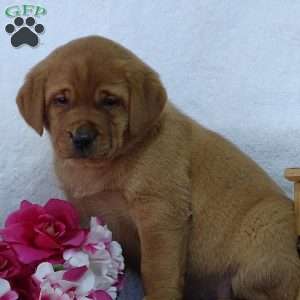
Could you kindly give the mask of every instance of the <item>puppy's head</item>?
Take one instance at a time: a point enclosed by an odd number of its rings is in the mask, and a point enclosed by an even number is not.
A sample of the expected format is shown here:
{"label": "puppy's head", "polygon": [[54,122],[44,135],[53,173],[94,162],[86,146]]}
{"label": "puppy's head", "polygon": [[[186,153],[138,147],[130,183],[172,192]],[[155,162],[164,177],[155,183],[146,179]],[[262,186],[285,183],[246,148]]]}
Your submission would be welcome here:
{"label": "puppy's head", "polygon": [[88,37],[73,41],[57,49],[31,70],[17,96],[17,103],[20,111],[27,123],[41,135],[45,127],[49,131],[56,154],[62,158],[77,158],[100,159],[110,158],[119,153],[132,141],[143,135],[158,121],[166,101],[167,96],[157,74],[127,49],[107,39],[99,37]]}

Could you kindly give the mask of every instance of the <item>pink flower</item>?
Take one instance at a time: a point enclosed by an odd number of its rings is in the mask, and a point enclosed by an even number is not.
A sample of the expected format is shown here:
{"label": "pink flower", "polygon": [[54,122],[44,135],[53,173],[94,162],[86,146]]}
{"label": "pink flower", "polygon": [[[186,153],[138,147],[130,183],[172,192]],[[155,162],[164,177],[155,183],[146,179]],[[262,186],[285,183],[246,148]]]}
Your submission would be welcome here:
{"label": "pink flower", "polygon": [[16,254],[12,248],[7,244],[3,242],[0,242],[0,278],[9,279],[18,275],[19,275],[22,270],[22,267],[20,263],[17,258]]}
{"label": "pink flower", "polygon": [[94,291],[95,281],[95,276],[87,267],[83,267],[75,268],[68,270],[64,270],[55,272],[52,265],[48,263],[41,263],[38,267],[36,272],[33,277],[39,283],[41,291],[40,292],[40,299],[45,300],[70,300],[77,299],[79,300],[88,299],[87,297]]}
{"label": "pink flower", "polygon": [[65,267],[69,268],[84,267],[84,266],[90,269],[93,273],[95,277],[95,291],[104,292],[107,298],[109,294],[110,299],[116,299],[117,295],[117,289],[121,287],[121,283],[123,278],[124,262],[121,246],[116,241],[112,241],[112,234],[106,225],[102,225],[100,220],[94,217],[92,217],[90,225],[90,231],[88,232],[86,240],[83,245],[82,249],[69,249],[64,252],[63,256],[66,262]]}
{"label": "pink flower", "polygon": [[14,291],[18,293],[20,299],[25,300],[29,300],[36,299],[32,296],[36,294],[36,288],[30,277],[33,272],[32,266],[28,265],[21,265],[16,254],[12,248],[7,244],[3,242],[0,242],[0,278],[4,279],[8,279]]}
{"label": "pink flower", "polygon": [[18,294],[14,291],[11,290],[10,283],[6,280],[2,278],[0,278],[0,300],[17,300],[18,298]]}
{"label": "pink flower", "polygon": [[11,245],[17,254],[20,261],[25,264],[35,263],[44,260],[61,259],[63,251],[69,248],[78,247],[85,241],[85,231],[79,228],[79,216],[73,206],[69,203],[65,201],[56,199],[51,199],[43,206],[33,204],[25,200],[21,204],[20,209],[10,215],[5,222],[5,228],[0,231],[3,240]]}
{"label": "pink flower", "polygon": [[21,276],[18,276],[18,277],[11,280],[10,281],[12,288],[19,295],[19,299],[26,300],[35,300],[39,298],[40,291],[40,287],[36,283],[31,276],[34,271],[30,270],[30,274],[28,269],[27,272],[23,274],[22,272]]}

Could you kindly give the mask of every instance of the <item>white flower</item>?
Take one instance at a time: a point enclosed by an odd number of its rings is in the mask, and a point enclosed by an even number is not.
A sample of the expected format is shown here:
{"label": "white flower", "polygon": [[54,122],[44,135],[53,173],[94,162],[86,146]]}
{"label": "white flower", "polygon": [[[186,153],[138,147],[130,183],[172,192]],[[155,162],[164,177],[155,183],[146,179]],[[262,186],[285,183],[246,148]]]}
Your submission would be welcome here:
{"label": "white flower", "polygon": [[86,237],[86,241],[81,248],[64,250],[63,257],[65,262],[63,265],[64,270],[56,272],[51,264],[47,263],[41,263],[38,267],[34,276],[35,280],[40,284],[41,292],[40,300],[78,300],[101,299],[108,299],[109,297],[114,300],[117,298],[117,294],[120,275],[124,269],[124,260],[121,246],[116,241],[112,241],[112,234],[106,225],[102,225],[99,219],[95,218],[91,218],[90,229]]}
{"label": "white flower", "polygon": [[88,296],[94,289],[95,285],[95,275],[89,269],[84,266],[83,267],[73,268],[68,270],[64,270],[55,272],[53,266],[49,263],[41,263],[37,268],[36,272],[33,277],[39,284],[41,290],[40,295],[40,299],[59,300],[71,300]]}

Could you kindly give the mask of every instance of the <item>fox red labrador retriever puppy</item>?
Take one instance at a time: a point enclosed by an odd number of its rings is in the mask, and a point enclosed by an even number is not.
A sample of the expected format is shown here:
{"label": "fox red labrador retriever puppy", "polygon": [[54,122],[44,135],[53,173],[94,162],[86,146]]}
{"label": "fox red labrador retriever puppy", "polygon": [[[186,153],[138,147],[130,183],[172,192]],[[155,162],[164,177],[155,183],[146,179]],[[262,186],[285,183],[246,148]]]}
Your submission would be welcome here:
{"label": "fox red labrador retriever puppy", "polygon": [[99,215],[109,224],[117,240],[122,243],[128,263],[140,267],[147,300],[195,299],[296,300],[300,283],[300,263],[296,248],[295,218],[292,203],[272,180],[259,166],[223,137],[203,127],[185,115],[168,102],[166,91],[156,73],[130,51],[108,39],[94,36],[75,40],[57,49],[31,70],[18,94],[17,101],[21,113],[26,121],[41,135],[45,128],[49,133],[53,144],[56,173],[68,198],[81,210],[83,220],[92,215]]}

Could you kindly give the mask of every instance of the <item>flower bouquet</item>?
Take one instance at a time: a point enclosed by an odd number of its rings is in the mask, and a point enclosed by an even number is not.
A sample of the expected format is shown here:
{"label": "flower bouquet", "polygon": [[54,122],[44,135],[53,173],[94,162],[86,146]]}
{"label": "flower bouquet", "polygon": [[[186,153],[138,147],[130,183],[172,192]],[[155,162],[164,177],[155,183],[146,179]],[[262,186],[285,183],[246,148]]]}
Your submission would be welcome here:
{"label": "flower bouquet", "polygon": [[121,247],[116,241],[112,241],[112,235],[108,228],[96,217],[91,218],[89,229],[81,228],[79,224],[79,216],[76,210],[69,202],[51,198],[44,206],[33,204],[25,200],[21,204],[19,209],[8,216],[3,229],[0,230],[0,300],[102,300],[115,300],[122,285],[124,266],[124,260]]}

